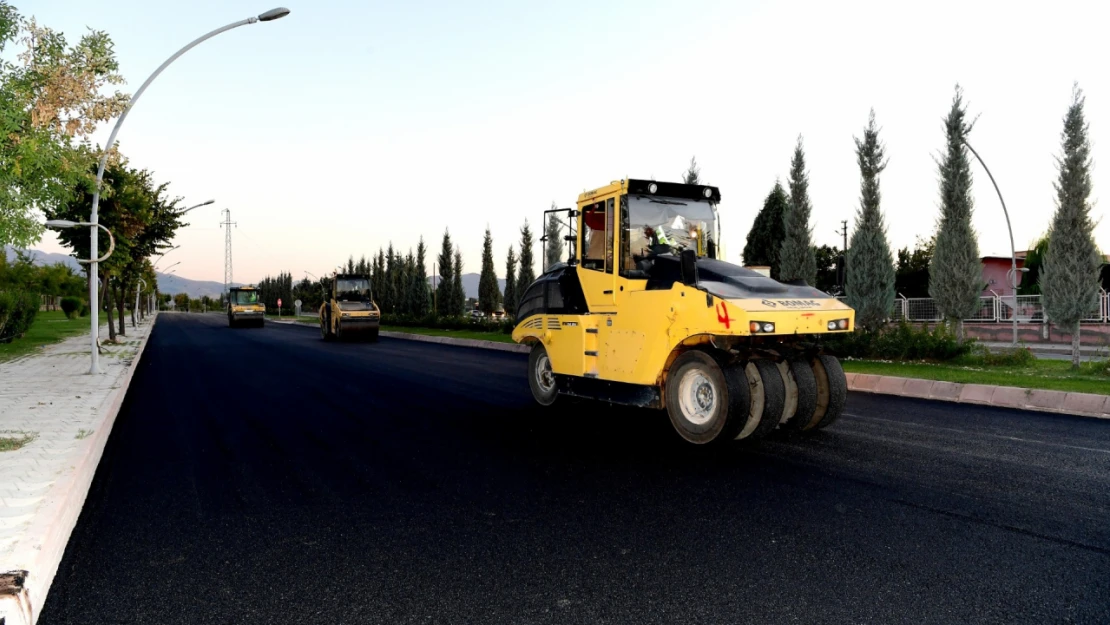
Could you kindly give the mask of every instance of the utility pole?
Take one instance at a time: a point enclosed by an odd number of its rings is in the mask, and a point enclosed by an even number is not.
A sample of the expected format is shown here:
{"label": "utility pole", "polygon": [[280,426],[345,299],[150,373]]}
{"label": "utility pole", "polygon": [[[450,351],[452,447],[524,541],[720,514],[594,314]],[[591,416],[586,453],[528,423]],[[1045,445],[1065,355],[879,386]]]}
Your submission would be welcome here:
{"label": "utility pole", "polygon": [[846,277],[846,265],[847,243],[847,220],[841,220],[842,228],[835,232],[842,235],[843,239],[843,246],[838,260],[837,277],[838,286],[841,293],[845,293]]}
{"label": "utility pole", "polygon": [[232,279],[232,245],[231,226],[238,224],[230,220],[230,209],[225,208],[221,212],[226,214],[225,219],[220,225],[226,228],[225,237],[225,269],[223,293],[226,298]]}

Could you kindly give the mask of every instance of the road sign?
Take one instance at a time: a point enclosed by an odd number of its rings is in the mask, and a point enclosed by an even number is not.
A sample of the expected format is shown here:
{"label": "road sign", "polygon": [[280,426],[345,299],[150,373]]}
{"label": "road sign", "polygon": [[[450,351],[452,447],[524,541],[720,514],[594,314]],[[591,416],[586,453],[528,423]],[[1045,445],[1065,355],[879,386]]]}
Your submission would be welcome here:
{"label": "road sign", "polygon": [[282,300],[279,298],[277,300],[277,306],[280,308],[282,304]]}
{"label": "road sign", "polygon": [[300,308],[302,306],[302,302],[300,299],[296,299],[294,303],[296,307]]}

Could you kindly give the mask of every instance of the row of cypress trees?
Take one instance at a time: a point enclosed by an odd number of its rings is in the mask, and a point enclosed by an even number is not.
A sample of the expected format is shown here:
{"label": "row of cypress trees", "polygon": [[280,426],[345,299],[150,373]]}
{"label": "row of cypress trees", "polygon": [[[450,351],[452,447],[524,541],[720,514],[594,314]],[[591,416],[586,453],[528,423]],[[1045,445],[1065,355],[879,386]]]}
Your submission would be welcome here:
{"label": "row of cypress trees", "polygon": [[[1099,295],[1099,269],[1103,262],[1093,238],[1094,223],[1090,214],[1091,158],[1083,92],[1076,85],[1064,122],[1058,168],[1056,207],[1038,280],[1047,317],[1058,327],[1072,335],[1074,367],[1078,367],[1079,321],[1089,315]],[[971,224],[973,205],[971,194],[972,180],[968,142],[974,123],[968,121],[962,90],[958,85],[949,111],[944,120],[945,148],[937,163],[940,182],[940,210],[930,268],[928,290],[942,316],[954,327],[958,337],[963,338],[962,320],[975,314],[983,288],[982,267],[976,234]],[[873,109],[861,138],[855,138],[857,162],[860,170],[860,196],[854,231],[847,251],[845,292],[848,304],[856,310],[857,326],[872,333],[881,329],[890,315],[895,297],[895,266],[881,207],[880,176],[888,163]],[[811,209],[802,141],[799,137],[791,164],[788,193],[777,181],[750,229],[743,255],[746,264],[769,264],[774,278],[786,282],[801,280],[814,285],[817,273],[810,224]]]}

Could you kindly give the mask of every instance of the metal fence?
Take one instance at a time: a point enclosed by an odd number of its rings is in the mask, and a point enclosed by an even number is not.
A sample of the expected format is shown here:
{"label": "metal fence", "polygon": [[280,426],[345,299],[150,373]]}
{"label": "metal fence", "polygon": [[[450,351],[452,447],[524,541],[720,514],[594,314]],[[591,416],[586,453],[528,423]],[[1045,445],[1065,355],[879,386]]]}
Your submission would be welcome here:
{"label": "metal fence", "polygon": [[[964,321],[983,322],[1011,322],[1016,318],[1019,323],[1045,323],[1046,319],[1041,296],[1003,296],[994,295],[980,297],[979,305],[974,314]],[[913,322],[936,322],[942,320],[942,316],[934,300],[930,298],[906,298],[899,296],[895,303],[892,319],[904,319]],[[1110,294],[1101,290],[1097,302],[1093,303],[1090,314],[1083,321],[1089,323],[1110,323]]]}

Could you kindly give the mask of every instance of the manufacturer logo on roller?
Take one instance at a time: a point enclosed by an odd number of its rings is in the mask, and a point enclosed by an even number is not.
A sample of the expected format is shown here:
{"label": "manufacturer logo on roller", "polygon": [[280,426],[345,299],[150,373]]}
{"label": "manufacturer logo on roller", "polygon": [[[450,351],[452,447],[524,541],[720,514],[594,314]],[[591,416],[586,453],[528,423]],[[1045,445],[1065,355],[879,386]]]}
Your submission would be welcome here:
{"label": "manufacturer logo on roller", "polygon": [[769,300],[765,299],[760,302],[765,306],[773,308],[780,307],[791,309],[797,309],[816,308],[820,307],[820,303],[815,300]]}

